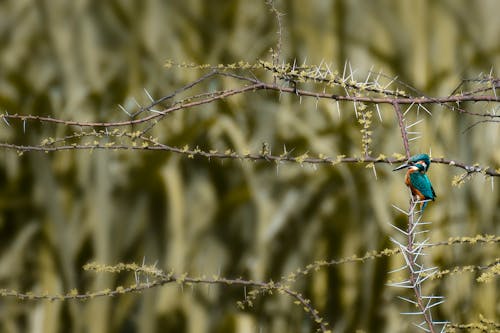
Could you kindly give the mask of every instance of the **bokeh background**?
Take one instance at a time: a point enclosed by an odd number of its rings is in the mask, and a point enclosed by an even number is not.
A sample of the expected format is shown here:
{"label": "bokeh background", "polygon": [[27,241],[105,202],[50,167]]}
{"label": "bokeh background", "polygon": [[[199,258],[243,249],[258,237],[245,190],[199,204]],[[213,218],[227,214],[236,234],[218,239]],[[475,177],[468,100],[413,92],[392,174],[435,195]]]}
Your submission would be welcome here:
{"label": "bokeh background", "polygon": [[[395,234],[389,223],[404,226],[404,217],[390,206],[406,207],[408,198],[402,173],[392,173],[390,165],[376,165],[377,176],[363,165],[311,166],[290,164],[192,159],[166,152],[110,151],[69,151],[46,154],[31,152],[19,157],[16,151],[1,150],[0,159],[0,288],[56,294],[76,288],[80,291],[99,290],[133,282],[133,276],[84,272],[81,267],[90,260],[112,265],[120,262],[155,263],[164,270],[199,275],[274,280],[316,260],[339,258],[393,246],[388,239]],[[265,1],[149,0],[98,1],[94,0],[0,0],[0,112],[49,116],[70,120],[127,120],[118,103],[133,110],[135,101],[147,104],[144,88],[158,98],[203,75],[200,70],[163,67],[166,61],[219,64],[270,58],[269,50],[276,46],[278,26]],[[396,77],[428,95],[445,97],[465,78],[474,78],[500,67],[500,2],[494,0],[360,1],[295,0],[277,2],[277,9],[283,13],[282,61],[315,64],[325,61],[341,73],[348,60],[360,81],[365,79],[370,68]],[[263,296],[249,309],[241,311],[234,304],[245,297],[241,287],[199,285],[187,288],[175,284],[136,294],[78,302],[21,301],[13,298],[0,298],[0,332],[311,332],[316,328],[306,313],[284,295]],[[168,145],[258,152],[265,141],[274,153],[282,154],[284,145],[295,154],[361,156],[360,126],[354,116],[352,104],[342,104],[340,118],[333,103],[304,99],[301,104],[296,96],[257,92],[173,114],[156,126],[150,133]],[[408,308],[395,298],[404,291],[384,286],[390,270],[402,262],[394,257],[322,269],[301,278],[292,286],[308,297],[336,332],[410,332],[412,318],[398,314]],[[434,164],[429,172],[439,199],[425,211],[431,225],[430,241],[443,241],[449,237],[499,233],[500,208],[499,181],[476,176],[458,188],[450,183],[461,170]],[[412,153],[432,151],[432,156],[496,167],[500,166],[500,132],[497,124],[481,124],[464,132],[476,119],[434,105],[432,117],[420,112],[422,138],[411,143]],[[484,285],[476,282],[477,273],[462,273],[429,283],[436,293],[448,297],[435,316],[457,323],[478,321],[479,314],[499,322],[498,281]],[[489,264],[500,254],[497,245],[457,246],[432,249],[428,262],[443,269],[461,265]],[[36,144],[49,137],[59,137],[81,129],[28,122],[25,132],[21,123],[12,121],[11,127],[0,123],[0,142]],[[404,152],[392,109],[382,108],[382,121],[374,118],[372,155]],[[216,80],[201,86],[199,92],[231,87],[234,81]],[[470,111],[485,112],[499,105],[480,103],[463,105]]]}

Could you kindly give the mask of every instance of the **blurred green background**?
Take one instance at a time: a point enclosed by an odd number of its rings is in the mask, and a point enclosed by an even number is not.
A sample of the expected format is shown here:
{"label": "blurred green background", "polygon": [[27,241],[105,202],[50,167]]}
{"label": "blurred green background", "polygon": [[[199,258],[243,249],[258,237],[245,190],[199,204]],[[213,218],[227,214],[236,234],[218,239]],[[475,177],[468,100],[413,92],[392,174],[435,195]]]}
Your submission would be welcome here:
{"label": "blurred green background", "polygon": [[[121,262],[157,263],[160,268],[190,275],[222,276],[275,281],[292,271],[320,259],[333,259],[393,246],[388,239],[395,234],[389,223],[405,226],[404,217],[390,206],[406,207],[408,199],[402,173],[391,173],[391,165],[376,165],[377,176],[363,165],[317,166],[252,162],[192,159],[166,152],[110,151],[69,151],[46,154],[30,152],[19,157],[15,151],[1,150],[0,159],[0,288],[56,294],[76,288],[81,292],[99,290],[133,282],[133,276],[84,272],[81,266],[90,261],[109,264]],[[0,0],[0,111],[85,121],[127,120],[118,103],[133,110],[135,97],[140,104],[148,104],[144,88],[158,99],[204,74],[198,70],[162,67],[167,60],[217,64],[270,59],[269,49],[276,46],[276,20],[263,1],[151,0],[76,0]],[[276,2],[284,22],[282,60],[317,65],[323,60],[342,73],[345,62],[350,61],[356,77],[363,82],[371,68],[398,78],[431,96],[447,96],[463,78],[473,78],[500,65],[500,3],[496,0],[361,1],[294,0]],[[312,332],[316,326],[293,300],[282,295],[263,296],[252,308],[241,312],[234,304],[245,297],[243,288],[198,285],[187,288],[174,284],[137,294],[79,302],[34,302],[0,298],[0,332]],[[361,130],[350,103],[341,104],[342,117],[338,116],[333,102],[310,100],[260,91],[172,114],[150,132],[164,144],[212,149],[258,152],[266,141],[274,154],[282,154],[284,145],[295,154],[361,156]],[[410,332],[412,318],[398,314],[408,308],[395,298],[404,291],[386,287],[387,272],[401,264],[400,258],[392,257],[320,270],[298,280],[292,287],[304,293],[337,332]],[[487,233],[499,235],[500,206],[499,181],[476,176],[458,188],[450,184],[459,169],[433,164],[429,173],[439,198],[426,210],[426,218],[432,221],[430,241]],[[434,105],[432,118],[424,113],[409,115],[409,121],[425,120],[416,127],[424,136],[411,144],[412,153],[432,151],[432,156],[496,167],[500,166],[500,132],[496,124],[482,124],[464,132],[476,119]],[[499,322],[498,283],[478,284],[474,273],[463,273],[428,283],[429,288],[448,299],[436,312],[436,318],[458,323],[477,321],[479,314]],[[432,249],[427,263],[444,269],[460,265],[490,264],[500,254],[496,245],[457,246]],[[20,122],[11,121],[11,127],[0,123],[0,141],[19,144],[39,144],[44,138],[64,136],[80,128],[28,122],[25,133]],[[392,109],[381,107],[382,121],[374,116],[372,156],[404,152]],[[233,87],[234,81],[216,80],[201,86],[199,92]],[[463,105],[468,111],[485,112],[499,105],[480,103]]]}

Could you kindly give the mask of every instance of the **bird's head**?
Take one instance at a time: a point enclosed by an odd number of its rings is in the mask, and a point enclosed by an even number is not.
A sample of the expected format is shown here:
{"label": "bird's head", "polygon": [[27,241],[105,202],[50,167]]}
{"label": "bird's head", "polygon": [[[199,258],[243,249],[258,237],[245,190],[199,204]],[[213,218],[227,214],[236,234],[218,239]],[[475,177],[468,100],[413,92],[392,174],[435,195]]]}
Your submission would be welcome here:
{"label": "bird's head", "polygon": [[426,154],[418,154],[409,158],[407,162],[392,170],[395,171],[400,170],[404,168],[411,168],[415,170],[417,170],[421,172],[425,172],[429,169],[431,161],[430,160],[429,156]]}

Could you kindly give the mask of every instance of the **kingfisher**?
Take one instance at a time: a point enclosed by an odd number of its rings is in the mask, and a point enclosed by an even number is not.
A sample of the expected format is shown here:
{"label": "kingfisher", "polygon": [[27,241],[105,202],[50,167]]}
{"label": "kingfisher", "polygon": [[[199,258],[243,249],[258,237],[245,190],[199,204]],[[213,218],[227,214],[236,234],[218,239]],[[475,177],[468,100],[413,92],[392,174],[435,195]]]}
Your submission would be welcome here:
{"label": "kingfisher", "polygon": [[429,201],[428,200],[434,201],[437,196],[436,195],[429,178],[426,174],[430,166],[431,161],[427,154],[418,154],[409,158],[407,162],[392,170],[395,171],[400,170],[404,168],[408,169],[405,179],[405,183],[410,189],[412,194],[417,200],[422,201],[421,206],[422,213]]}

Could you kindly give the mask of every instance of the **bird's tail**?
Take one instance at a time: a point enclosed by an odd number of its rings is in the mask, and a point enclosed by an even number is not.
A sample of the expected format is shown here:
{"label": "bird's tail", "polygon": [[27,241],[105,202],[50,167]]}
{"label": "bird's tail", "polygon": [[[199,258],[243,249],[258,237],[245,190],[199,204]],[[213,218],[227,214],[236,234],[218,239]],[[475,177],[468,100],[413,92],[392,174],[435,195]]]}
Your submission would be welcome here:
{"label": "bird's tail", "polygon": [[421,202],[421,213],[423,213],[424,209],[425,209],[429,202],[429,200],[427,199]]}

